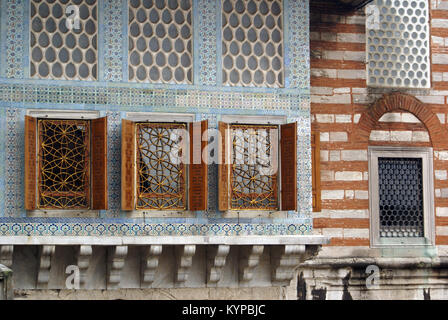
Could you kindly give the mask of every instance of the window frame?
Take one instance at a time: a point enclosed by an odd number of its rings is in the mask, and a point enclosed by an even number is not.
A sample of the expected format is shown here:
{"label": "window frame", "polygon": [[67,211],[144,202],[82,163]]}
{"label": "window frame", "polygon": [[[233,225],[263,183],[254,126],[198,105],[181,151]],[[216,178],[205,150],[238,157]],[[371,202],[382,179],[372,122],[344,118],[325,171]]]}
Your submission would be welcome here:
{"label": "window frame", "polygon": [[311,155],[312,177],[312,212],[321,212],[322,208],[321,189],[321,183],[320,160],[321,162],[320,155],[320,132],[312,130],[311,133]]}
{"label": "window frame", "polygon": [[[281,174],[282,170],[281,165],[282,160],[281,153],[281,126],[288,124],[287,120],[287,116],[272,115],[268,116],[256,115],[240,115],[233,114],[229,115],[222,115],[220,120],[230,126],[234,124],[270,125],[277,125],[279,133],[278,136],[278,173],[277,177],[278,191],[278,210],[267,210],[245,209],[231,209],[229,203],[229,208],[223,212],[225,217],[231,217],[238,216],[246,218],[263,217],[282,217],[286,218],[288,210],[282,210],[282,183]],[[230,155],[230,144],[226,143],[226,153]]]}
{"label": "window frame", "polygon": [[[377,248],[404,247],[412,247],[435,246],[434,205],[434,182],[433,159],[433,151],[432,147],[405,147],[383,146],[368,146],[368,153],[369,179],[369,199],[370,221],[370,248]],[[423,207],[424,237],[380,238],[379,196],[378,175],[378,157],[387,158],[418,158],[422,159],[423,193]]]}
{"label": "window frame", "polygon": [[[147,112],[127,112],[123,119],[129,120],[135,123],[150,122],[179,123],[186,123],[189,132],[189,124],[195,122],[196,118],[195,114],[189,113],[169,113]],[[189,196],[189,185],[190,169],[188,165],[186,166],[185,185],[185,200],[187,203],[187,209],[183,210],[165,210],[143,209],[137,209],[135,205],[133,210],[126,210],[127,214],[132,217],[195,217],[194,211],[190,211]],[[137,194],[137,158],[135,153],[134,160],[134,167],[133,171],[134,177],[132,189],[135,198]],[[136,142],[137,136],[134,130],[133,138],[133,142],[136,146],[137,140]],[[135,148],[134,152],[136,153],[137,149]]]}
{"label": "window frame", "polygon": [[[89,208],[83,209],[61,209],[41,208],[37,208],[33,210],[27,210],[27,216],[34,217],[99,217],[99,209],[91,209],[93,200],[92,195],[93,191],[92,184],[92,150],[90,150],[89,168],[90,182],[89,180],[90,188]],[[84,110],[37,109],[27,109],[25,115],[38,119],[75,120],[92,120],[101,118],[100,111]],[[38,160],[39,147],[38,138],[36,140],[36,192],[37,196],[36,201],[36,207],[38,200],[38,178],[39,158]],[[90,133],[89,140],[90,148],[92,145],[92,136]],[[38,137],[38,128],[36,126],[36,137]],[[91,132],[92,128],[90,123],[89,130]]]}

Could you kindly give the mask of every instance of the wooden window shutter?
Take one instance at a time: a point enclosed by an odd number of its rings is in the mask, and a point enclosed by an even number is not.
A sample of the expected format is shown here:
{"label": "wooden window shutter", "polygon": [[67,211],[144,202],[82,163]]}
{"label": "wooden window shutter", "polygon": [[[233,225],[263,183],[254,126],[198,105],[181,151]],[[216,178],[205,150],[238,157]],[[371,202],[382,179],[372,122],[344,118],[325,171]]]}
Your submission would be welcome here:
{"label": "wooden window shutter", "polygon": [[[196,211],[202,211],[207,210],[208,184],[208,171],[207,164],[202,157],[203,152],[207,147],[208,140],[206,136],[206,133],[208,129],[208,120],[203,120],[205,121],[191,123],[189,132],[190,136],[190,160],[189,164],[190,168],[189,175],[189,210]],[[204,140],[206,141],[201,140],[205,132]]]}
{"label": "wooden window shutter", "polygon": [[297,123],[288,123],[290,124],[281,125],[281,139],[280,143],[281,155],[281,210],[288,211],[290,210],[297,211]]}
{"label": "wooden window shutter", "polygon": [[92,210],[105,210],[108,208],[107,187],[107,117],[100,118],[91,120],[91,128],[92,154],[91,158],[92,166],[91,180],[92,190]]}
{"label": "wooden window shutter", "polygon": [[230,128],[229,124],[224,122],[219,122],[218,126],[220,134],[221,141],[219,143],[219,155],[218,174],[219,202],[219,211],[225,211],[229,209],[230,198],[229,194],[230,188],[229,184],[230,169],[229,152],[230,132],[229,128]]}
{"label": "wooden window shutter", "polygon": [[135,124],[133,121],[122,119],[122,132],[121,155],[121,202],[122,210],[135,210],[135,146],[136,148],[135,139]]}
{"label": "wooden window shutter", "polygon": [[36,175],[37,139],[37,134],[36,130],[37,124],[37,119],[33,117],[29,116],[25,116],[25,210],[32,210],[36,209],[36,192],[37,186]]}
{"label": "wooden window shutter", "polygon": [[312,132],[311,135],[312,172],[312,196],[313,212],[321,212],[321,188],[320,165],[320,134],[317,132]]}

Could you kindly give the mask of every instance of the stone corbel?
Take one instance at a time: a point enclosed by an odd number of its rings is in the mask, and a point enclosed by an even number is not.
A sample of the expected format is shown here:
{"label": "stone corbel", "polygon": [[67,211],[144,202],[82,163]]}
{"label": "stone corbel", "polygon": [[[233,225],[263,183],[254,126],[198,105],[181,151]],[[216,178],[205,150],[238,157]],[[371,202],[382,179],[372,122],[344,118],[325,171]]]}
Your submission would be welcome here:
{"label": "stone corbel", "polygon": [[285,286],[289,285],[294,276],[294,271],[297,266],[305,259],[305,253],[306,249],[305,245],[286,245],[282,246],[276,246],[275,250],[271,250],[271,266],[272,270],[271,275],[272,284],[278,286]]}
{"label": "stone corbel", "polygon": [[80,287],[81,287],[85,286],[87,274],[87,271],[89,267],[92,256],[92,246],[88,245],[81,245],[79,248],[77,259],[77,265],[79,269],[80,281]]}
{"label": "stone corbel", "polygon": [[240,255],[239,274],[239,278],[240,284],[244,284],[250,282],[253,277],[253,273],[255,269],[258,265],[260,260],[261,255],[262,255],[264,250],[264,246],[260,245],[254,245],[252,246],[247,246],[240,248]]}
{"label": "stone corbel", "polygon": [[0,246],[0,264],[2,264],[8,268],[12,268],[13,250],[14,247],[11,245],[2,245],[4,246]]}
{"label": "stone corbel", "polygon": [[192,265],[194,255],[196,251],[196,245],[183,245],[179,246],[175,246],[177,267],[175,279],[175,283],[181,284],[185,283],[188,278],[189,273]]}
{"label": "stone corbel", "polygon": [[39,261],[37,281],[37,288],[39,289],[43,289],[48,288],[49,279],[50,279],[51,262],[53,255],[54,255],[56,246],[52,245],[43,245],[41,248],[40,260]]}
{"label": "stone corbel", "polygon": [[153,245],[142,248],[144,251],[142,257],[142,268],[141,266],[142,273],[141,277],[142,281],[141,288],[149,288],[152,284],[154,280],[157,269],[159,262],[160,256],[162,252],[162,245]]}
{"label": "stone corbel", "polygon": [[208,253],[207,266],[207,284],[216,286],[220,279],[222,274],[222,270],[225,265],[227,256],[230,250],[230,245],[218,245],[216,246],[211,246]]}
{"label": "stone corbel", "polygon": [[118,288],[121,281],[122,272],[125,262],[126,257],[128,252],[128,246],[114,246],[109,249],[108,256],[108,281],[107,285],[108,289],[114,289]]}

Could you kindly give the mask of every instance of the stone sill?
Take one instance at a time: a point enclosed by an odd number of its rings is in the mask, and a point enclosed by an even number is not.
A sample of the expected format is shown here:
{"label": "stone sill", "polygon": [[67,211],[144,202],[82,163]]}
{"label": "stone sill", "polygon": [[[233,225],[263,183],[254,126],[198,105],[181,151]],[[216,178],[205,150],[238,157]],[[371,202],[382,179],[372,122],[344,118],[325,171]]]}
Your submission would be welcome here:
{"label": "stone sill", "polygon": [[330,237],[315,235],[301,235],[299,236],[142,236],[130,237],[112,236],[113,237],[82,236],[0,236],[0,245],[317,245],[328,244],[330,241]]}

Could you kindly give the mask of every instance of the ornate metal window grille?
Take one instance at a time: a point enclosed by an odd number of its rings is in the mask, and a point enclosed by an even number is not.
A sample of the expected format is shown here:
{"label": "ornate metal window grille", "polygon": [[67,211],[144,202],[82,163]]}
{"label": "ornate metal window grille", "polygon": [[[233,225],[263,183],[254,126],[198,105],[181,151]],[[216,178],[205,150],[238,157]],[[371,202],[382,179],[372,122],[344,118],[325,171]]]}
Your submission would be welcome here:
{"label": "ornate metal window grille", "polygon": [[222,0],[222,64],[223,84],[229,86],[284,87],[283,56],[283,43],[282,0],[269,1],[263,0]]}
{"label": "ornate metal window grille", "polygon": [[181,161],[185,154],[183,145],[184,139],[182,132],[186,132],[188,126],[184,123],[136,123],[137,139],[137,203],[136,208],[150,210],[186,210],[186,163]]}
{"label": "ornate metal window grille", "polygon": [[30,74],[31,78],[50,79],[83,80],[97,80],[97,0],[31,0],[30,9]]}
{"label": "ornate metal window grille", "polygon": [[379,192],[380,237],[424,237],[423,189],[423,183],[422,162],[422,158],[382,158],[378,158]]}
{"label": "ornate metal window grille", "polygon": [[129,0],[129,80],[135,82],[169,83],[190,84],[194,81],[192,72],[193,66],[192,58],[193,54],[192,43],[193,39],[192,32],[192,0]]}
{"label": "ornate metal window grille", "polygon": [[[231,185],[231,209],[236,210],[250,209],[255,210],[278,210],[278,145],[278,126],[272,125],[247,125],[233,124],[231,127],[231,161],[232,161],[230,173]],[[274,142],[273,137],[277,137]]]}
{"label": "ornate metal window grille", "polygon": [[39,195],[38,207],[44,209],[89,209],[90,200],[90,122],[83,120],[60,120],[40,119],[38,122],[38,151],[38,197]]}

